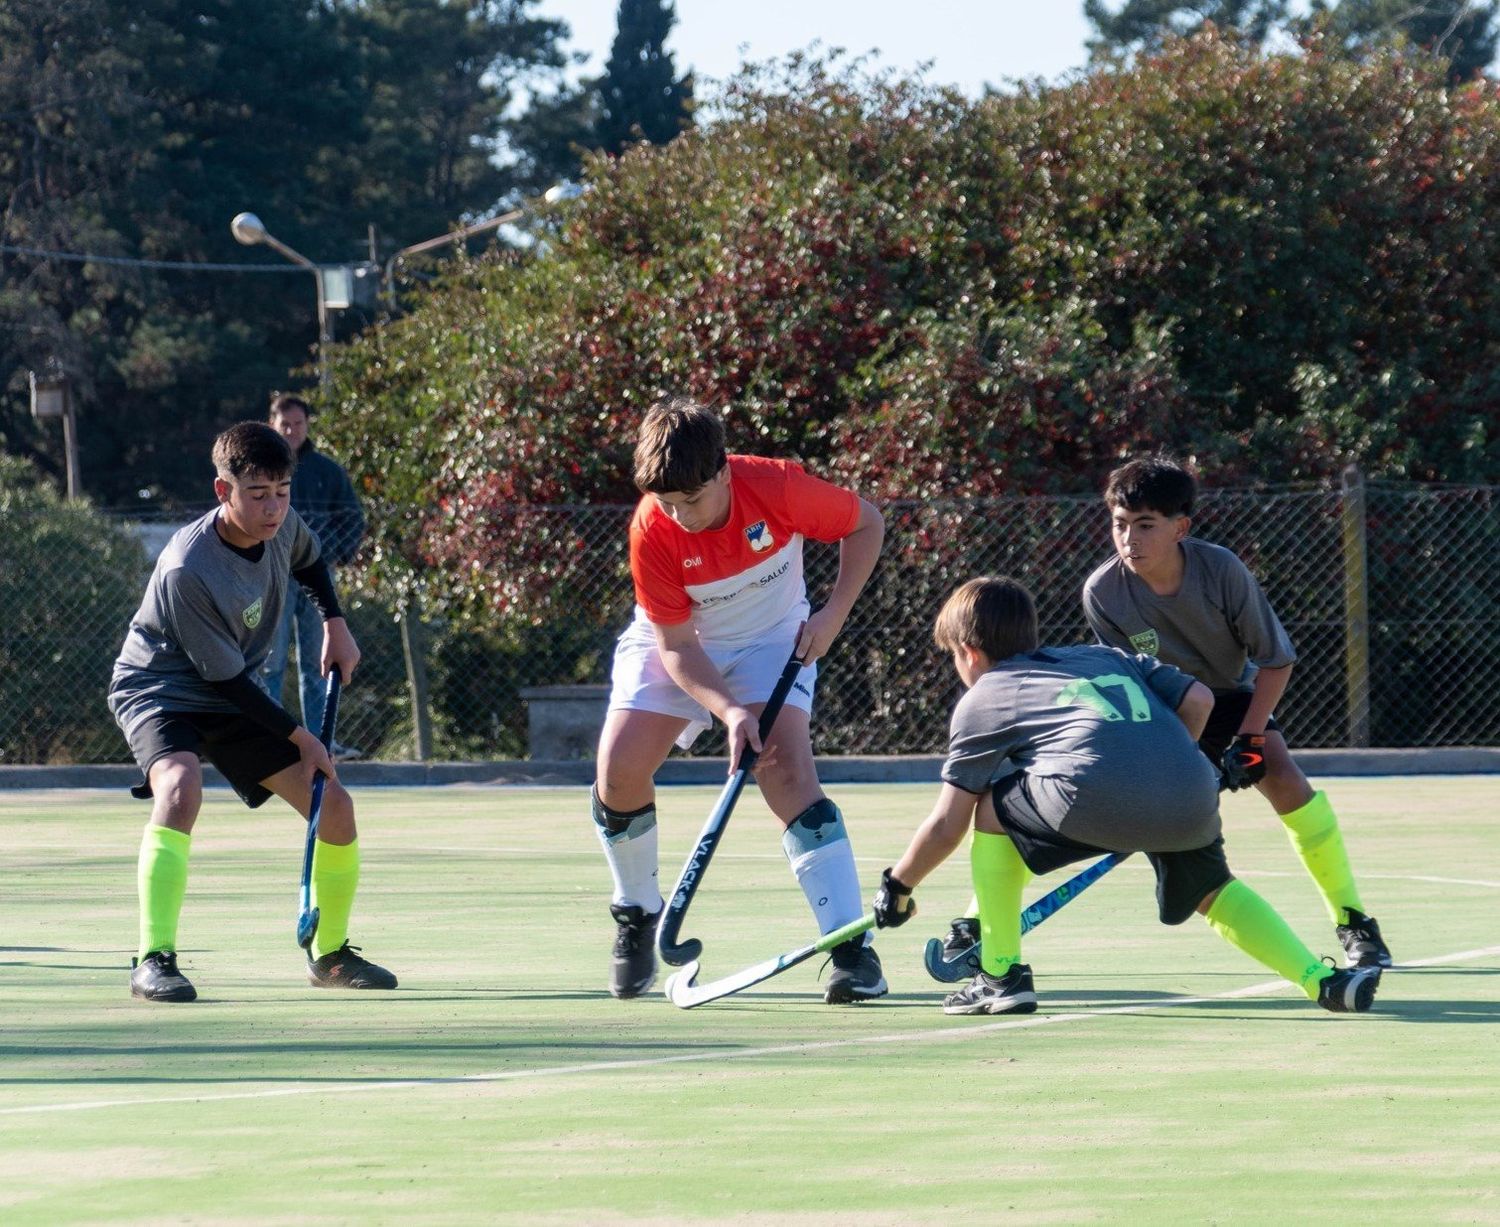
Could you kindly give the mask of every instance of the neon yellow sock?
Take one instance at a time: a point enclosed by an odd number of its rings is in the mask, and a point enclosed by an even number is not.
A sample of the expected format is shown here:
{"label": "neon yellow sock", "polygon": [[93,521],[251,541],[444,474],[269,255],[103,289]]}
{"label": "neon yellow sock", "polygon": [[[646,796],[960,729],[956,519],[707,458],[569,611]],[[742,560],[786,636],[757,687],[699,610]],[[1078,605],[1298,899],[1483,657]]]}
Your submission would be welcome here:
{"label": "neon yellow sock", "polygon": [[1237,878],[1222,888],[1206,915],[1207,922],[1224,939],[1300,988],[1311,999],[1317,999],[1317,985],[1333,970],[1318,959],[1267,901]]}
{"label": "neon yellow sock", "polygon": [[1335,925],[1347,923],[1346,909],[1364,912],[1357,890],[1336,816],[1325,793],[1320,790],[1301,808],[1280,816],[1295,850],[1320,890]]}
{"label": "neon yellow sock", "polygon": [[191,835],[149,822],[144,831],[138,857],[139,937],[139,959],[155,951],[176,951],[178,921],[185,894]]}
{"label": "neon yellow sock", "polygon": [[318,927],[312,948],[313,958],[319,958],[340,948],[347,939],[349,922],[359,875],[359,856],[357,840],[347,845],[332,845],[319,839],[315,841],[312,875],[312,889],[313,903],[320,911]]}
{"label": "neon yellow sock", "polygon": [[971,848],[971,863],[981,938],[981,959],[983,970],[992,976],[1002,976],[1011,965],[1021,962],[1021,891],[1032,876],[1009,837],[1003,834],[989,834],[975,831]]}

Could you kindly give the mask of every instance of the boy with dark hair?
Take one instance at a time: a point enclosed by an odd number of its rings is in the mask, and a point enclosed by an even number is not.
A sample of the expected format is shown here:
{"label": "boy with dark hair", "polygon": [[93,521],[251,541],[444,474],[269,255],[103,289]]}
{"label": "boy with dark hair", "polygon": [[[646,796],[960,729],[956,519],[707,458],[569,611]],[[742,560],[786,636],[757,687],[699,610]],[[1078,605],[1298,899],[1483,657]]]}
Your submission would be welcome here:
{"label": "boy with dark hair", "polygon": [[1374,1000],[1379,968],[1334,969],[1319,961],[1264,899],[1232,875],[1224,856],[1214,771],[1193,745],[1214,702],[1208,688],[1160,660],[1100,646],[1039,648],[1035,607],[1027,590],[1011,579],[981,577],[951,593],[936,622],[934,641],[951,656],[967,692],[954,708],[939,800],[895,866],[885,870],[873,906],[878,926],[897,926],[916,913],[911,891],[959,846],[972,825],[971,855],[983,960],[971,984],[944,999],[945,1014],[1032,1013],[1038,1005],[1030,967],[1021,962],[1021,891],[1031,876],[1107,852],[1145,852],[1156,872],[1159,917],[1167,925],[1181,924],[1196,910],[1226,940],[1293,983],[1326,1010],[1366,1012]]}
{"label": "boy with dark hair", "polygon": [[[675,743],[685,748],[716,716],[726,726],[731,773],[747,747],[762,753],[753,770],[762,794],[784,827],[783,848],[824,934],[858,918],[862,901],[854,860],[840,811],[821,791],[812,755],[809,727],[817,660],[829,650],[878,559],[884,529],[880,512],[853,493],[811,476],[793,462],[727,454],[720,416],[684,397],[654,404],[640,426],[634,458],[634,481],[643,494],[630,525],[630,560],[637,604],[634,621],[619,639],[612,668],[612,693],[599,747],[591,810],[615,882],[611,910],[617,925],[610,990],[618,998],[636,997],[650,987],[656,975],[654,935],[664,904],[659,890],[654,774]],[[888,991],[878,958],[864,935],[836,948],[824,999],[831,1004],[865,1001]],[[840,543],[840,571],[824,606],[810,614],[801,562],[803,538]],[[794,648],[804,666],[764,748],[760,743],[757,718]]]}
{"label": "boy with dark hair", "polygon": [[1257,581],[1233,552],[1189,535],[1197,485],[1191,473],[1170,458],[1155,456],[1131,461],[1111,472],[1104,492],[1117,556],[1097,568],[1085,583],[1082,597],[1085,616],[1101,643],[1152,654],[1201,680],[1213,692],[1214,706],[1199,740],[1200,749],[1222,773],[1222,786],[1233,791],[1254,785],[1277,812],[1300,859],[1318,886],[1350,966],[1389,967],[1393,961],[1375,920],[1365,913],[1334,811],[1324,791],[1314,791],[1291,755],[1272,714],[1286,688],[1297,654]]}
{"label": "boy with dark hair", "polygon": [[145,778],[132,794],[154,802],[139,854],[140,944],[131,977],[132,995],[154,1001],[192,1001],[197,992],[177,966],[177,927],[186,884],[190,836],[203,798],[201,757],[212,761],[251,809],[276,794],[307,818],[315,773],[327,775],[312,871],[313,892],[321,917],[307,970],[315,987],[395,988],[395,976],[362,958],[346,937],[359,868],[353,808],[318,737],[268,697],[252,678],[266,656],[293,580],[309,591],[324,617],[323,673],[337,665],[347,681],[361,656],[345,622],[318,542],[289,505],[293,457],[283,437],[264,423],[241,422],[220,434],[212,450],[218,508],[175,533],[159,558],[115,664],[107,701]]}

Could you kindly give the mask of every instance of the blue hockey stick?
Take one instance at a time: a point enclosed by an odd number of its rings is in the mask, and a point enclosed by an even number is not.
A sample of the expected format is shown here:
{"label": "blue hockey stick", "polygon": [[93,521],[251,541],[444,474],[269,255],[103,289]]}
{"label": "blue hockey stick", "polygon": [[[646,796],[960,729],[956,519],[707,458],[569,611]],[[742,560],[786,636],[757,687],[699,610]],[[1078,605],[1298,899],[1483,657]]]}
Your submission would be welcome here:
{"label": "blue hockey stick", "polygon": [[[1021,915],[1021,931],[1024,935],[1132,854],[1115,852],[1101,858],[1024,909]],[[942,939],[932,937],[927,944],[923,963],[932,978],[943,983],[952,983],[971,978],[980,969],[978,942],[949,960],[942,956]]]}
{"label": "blue hockey stick", "polygon": [[[320,912],[311,902],[312,867],[325,786],[325,775],[319,770],[313,782],[300,882],[299,909],[296,931],[298,944],[311,956],[311,946],[317,931]],[[331,755],[341,684],[341,670],[334,664],[329,674],[325,707],[319,739]]]}

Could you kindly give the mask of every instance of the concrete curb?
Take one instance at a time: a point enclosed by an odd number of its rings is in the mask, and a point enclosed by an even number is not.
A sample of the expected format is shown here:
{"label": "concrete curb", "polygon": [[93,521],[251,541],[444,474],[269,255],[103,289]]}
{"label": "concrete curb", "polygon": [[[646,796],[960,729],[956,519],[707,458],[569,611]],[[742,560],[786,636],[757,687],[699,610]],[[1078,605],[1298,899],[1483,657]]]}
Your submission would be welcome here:
{"label": "concrete curb", "polygon": [[[595,778],[592,759],[571,760],[501,760],[465,763],[348,762],[339,766],[341,780],[351,787],[457,785],[587,785]],[[1500,774],[1500,746],[1375,749],[1314,749],[1295,752],[1296,761],[1309,776],[1390,776],[1444,774]],[[915,755],[911,756],[837,756],[818,759],[819,777],[826,783],[937,783],[942,756]],[[89,764],[54,766],[0,766],[0,789],[101,788],[126,789],[139,780],[138,770],[132,765]],[[728,772],[724,758],[670,758],[655,776],[659,784],[720,784]],[[214,769],[205,766],[205,784],[223,787],[223,780]]]}

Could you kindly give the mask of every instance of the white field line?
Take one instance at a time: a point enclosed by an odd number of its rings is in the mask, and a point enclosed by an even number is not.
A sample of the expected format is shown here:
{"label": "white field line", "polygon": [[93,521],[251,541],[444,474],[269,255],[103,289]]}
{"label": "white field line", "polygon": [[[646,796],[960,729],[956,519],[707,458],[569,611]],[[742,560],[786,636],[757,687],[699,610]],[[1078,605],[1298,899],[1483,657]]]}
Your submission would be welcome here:
{"label": "white field line", "polygon": [[[54,1103],[0,1109],[0,1116],[27,1115],[174,1104],[254,1100],[307,1095],[342,1095],[380,1091],[556,1078],[615,1070],[634,1070],[707,1061],[721,1061],[804,1054],[865,1046],[960,1041],[981,1034],[1091,1020],[1112,1015],[1153,1013],[1163,1009],[1264,995],[1291,987],[1286,980],[1274,979],[1213,995],[1150,1000],[1089,1010],[1030,1015],[989,1024],[749,1048],[488,1072],[469,1075],[346,1083],[303,1083],[264,1090]],[[1500,955],[1500,946],[1490,946],[1399,964],[1407,968],[1440,966]]]}

